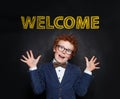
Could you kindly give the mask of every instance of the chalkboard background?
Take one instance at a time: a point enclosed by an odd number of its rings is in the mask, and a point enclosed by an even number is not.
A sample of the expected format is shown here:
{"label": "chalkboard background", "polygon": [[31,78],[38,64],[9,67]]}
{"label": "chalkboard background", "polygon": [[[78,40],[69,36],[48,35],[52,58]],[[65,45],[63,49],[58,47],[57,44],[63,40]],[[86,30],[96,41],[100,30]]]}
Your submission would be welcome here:
{"label": "chalkboard background", "polygon": [[[48,0],[40,1],[26,1],[22,0],[18,1],[18,0],[13,2],[4,0],[0,4],[0,69],[0,95],[1,99],[45,99],[45,93],[39,95],[35,95],[32,90],[30,83],[30,77],[29,79],[28,69],[27,65],[21,62],[20,59],[22,54],[25,54],[26,51],[32,49],[36,58],[39,54],[43,55],[39,63],[40,64],[51,60],[53,55],[52,51],[52,47],[53,41],[56,35],[63,33],[73,33],[78,37],[79,41],[79,48],[78,52],[74,58],[70,61],[81,67],[83,71],[85,67],[85,63],[84,56],[91,58],[94,54],[98,59],[100,61],[100,65],[101,69],[93,71],[94,79],[89,89],[87,94],[83,97],[77,97],[77,99],[114,99],[119,97],[119,79],[120,79],[118,71],[119,71],[119,35],[118,37],[119,31],[119,25],[120,19],[119,8],[119,4],[116,0],[112,1],[93,0],[89,1],[83,0],[77,0],[55,1],[46,1]],[[50,30],[39,30],[35,29],[31,30],[24,30],[22,27],[20,16],[43,16],[48,15],[52,17],[59,16],[59,15],[66,16],[92,16],[96,15],[100,17],[100,30],[78,30],[74,29],[68,30],[56,30],[58,29]]]}

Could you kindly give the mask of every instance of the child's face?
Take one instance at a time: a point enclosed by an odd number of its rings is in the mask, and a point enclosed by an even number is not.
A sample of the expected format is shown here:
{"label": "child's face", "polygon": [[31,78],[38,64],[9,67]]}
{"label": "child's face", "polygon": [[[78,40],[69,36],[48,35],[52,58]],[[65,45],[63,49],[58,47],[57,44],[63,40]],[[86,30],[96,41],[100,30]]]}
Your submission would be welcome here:
{"label": "child's face", "polygon": [[70,59],[72,55],[72,51],[74,50],[74,46],[68,41],[60,40],[57,45],[53,50],[55,52],[54,56],[56,60],[60,63],[64,63],[68,61]]}

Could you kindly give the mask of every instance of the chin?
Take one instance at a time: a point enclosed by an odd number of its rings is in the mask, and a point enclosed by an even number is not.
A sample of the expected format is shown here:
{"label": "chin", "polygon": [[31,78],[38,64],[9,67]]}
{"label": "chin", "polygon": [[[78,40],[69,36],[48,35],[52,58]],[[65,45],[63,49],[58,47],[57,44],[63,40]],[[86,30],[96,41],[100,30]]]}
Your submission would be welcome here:
{"label": "chin", "polygon": [[65,63],[66,61],[65,60],[57,59],[56,60],[60,63]]}
{"label": "chin", "polygon": [[57,62],[63,63],[67,62],[67,60],[62,60],[60,61]]}

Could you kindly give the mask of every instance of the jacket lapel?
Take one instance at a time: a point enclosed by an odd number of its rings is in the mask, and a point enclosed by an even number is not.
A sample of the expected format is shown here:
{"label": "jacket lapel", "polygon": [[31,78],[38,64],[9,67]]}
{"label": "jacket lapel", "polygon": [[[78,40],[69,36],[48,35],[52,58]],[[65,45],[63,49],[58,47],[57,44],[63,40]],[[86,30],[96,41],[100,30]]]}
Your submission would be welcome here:
{"label": "jacket lapel", "polygon": [[53,81],[54,79],[54,83],[60,84],[58,78],[54,67],[52,62],[51,62],[49,67],[51,72],[51,73],[50,76],[51,74]]}
{"label": "jacket lapel", "polygon": [[61,84],[62,86],[65,82],[66,83],[67,80],[70,79],[70,71],[71,67],[69,63],[68,63],[63,77]]}

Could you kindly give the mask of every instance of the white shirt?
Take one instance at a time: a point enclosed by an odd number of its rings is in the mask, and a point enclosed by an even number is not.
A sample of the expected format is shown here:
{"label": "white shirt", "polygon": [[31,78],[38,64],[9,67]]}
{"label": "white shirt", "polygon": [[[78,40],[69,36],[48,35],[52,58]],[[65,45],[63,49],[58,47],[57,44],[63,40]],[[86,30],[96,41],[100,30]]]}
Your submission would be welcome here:
{"label": "white shirt", "polygon": [[[61,66],[57,67],[55,69],[59,82],[61,83],[62,80],[65,72],[65,68],[61,67]],[[56,62],[55,58],[54,60],[53,58],[53,63]]]}
{"label": "white shirt", "polygon": [[65,68],[61,67],[59,67],[55,68],[55,69],[59,82],[61,83],[63,77],[65,72]]}

